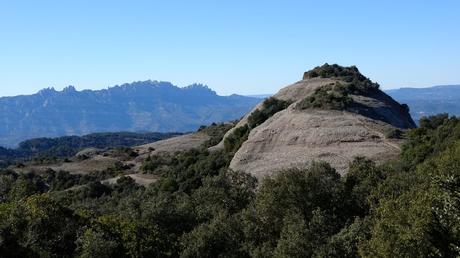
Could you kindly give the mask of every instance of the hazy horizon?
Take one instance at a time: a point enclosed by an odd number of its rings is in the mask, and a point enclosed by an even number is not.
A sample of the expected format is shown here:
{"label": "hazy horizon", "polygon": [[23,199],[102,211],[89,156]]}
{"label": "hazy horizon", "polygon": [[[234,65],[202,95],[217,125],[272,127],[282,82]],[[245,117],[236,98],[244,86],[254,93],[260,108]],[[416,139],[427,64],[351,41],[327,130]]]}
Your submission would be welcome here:
{"label": "hazy horizon", "polygon": [[[64,87],[60,88],[54,87],[55,86],[41,88],[34,92],[26,93],[22,93],[14,95],[8,95],[0,96],[0,98],[5,97],[26,96],[36,94],[42,90],[49,89],[53,89],[56,91],[62,91],[68,87],[74,87],[78,91],[92,90],[96,91],[101,90],[105,90],[113,87],[120,86],[126,83],[120,83],[115,85],[109,86],[102,88],[79,88],[74,85],[68,85]],[[222,94],[218,92],[213,88],[209,85],[203,84],[205,86],[209,87],[211,90],[216,91],[217,95],[224,96],[229,96],[235,94],[244,96],[260,98],[260,97],[265,96],[276,94],[279,89],[274,92],[264,92],[245,94],[235,92],[227,94]],[[409,89],[418,89],[435,87],[452,86],[459,86],[460,88],[460,83],[456,84],[450,84],[434,85],[420,86],[422,87],[416,86],[405,86],[390,88],[383,89],[384,91],[388,90]],[[173,85],[181,88],[189,86],[193,84],[202,84],[198,82],[187,85],[178,85],[173,82],[168,81],[164,80],[152,80],[139,80],[142,81],[152,81],[167,82]],[[134,83],[140,81],[126,82],[129,84]],[[279,88],[282,88],[288,85],[284,85]]]}
{"label": "hazy horizon", "polygon": [[327,3],[299,1],[234,1],[222,4],[211,1],[180,2],[132,1],[124,3],[109,1],[83,1],[73,2],[51,1],[16,1],[0,3],[0,31],[3,39],[0,43],[0,96],[29,95],[43,88],[53,87],[59,90],[71,84],[78,89],[101,89],[120,84],[151,79],[171,82],[181,87],[194,83],[201,83],[207,85],[221,95],[237,94],[246,95],[274,93],[282,87],[300,79],[304,71],[325,63],[337,63],[344,66],[357,65],[360,71],[385,89],[460,84],[460,52],[457,48],[460,44],[460,1],[429,2],[407,1],[401,2],[331,1]]}

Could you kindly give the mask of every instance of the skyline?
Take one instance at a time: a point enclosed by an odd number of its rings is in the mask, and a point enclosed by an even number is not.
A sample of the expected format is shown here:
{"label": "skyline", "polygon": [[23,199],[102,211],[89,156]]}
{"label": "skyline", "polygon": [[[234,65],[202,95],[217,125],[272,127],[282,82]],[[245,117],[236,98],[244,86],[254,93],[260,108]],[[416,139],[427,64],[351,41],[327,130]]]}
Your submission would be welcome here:
{"label": "skyline", "polygon": [[[52,86],[39,89],[38,91],[24,94],[0,96],[0,98],[4,98],[22,96],[28,96],[38,94],[42,91],[52,90],[58,92],[63,92],[71,88],[72,91],[82,92],[88,90],[95,91],[108,90],[115,87],[121,86],[125,84],[134,84],[139,82],[143,82],[150,81],[164,83],[171,83],[172,86],[182,88],[195,85],[201,85],[206,87],[215,92],[220,96],[229,96],[234,94],[243,96],[259,98],[265,98],[263,97],[276,94],[278,91],[277,89],[276,92],[271,92],[251,94],[242,94],[235,92],[228,94],[221,94],[211,87],[205,84],[198,83],[194,83],[189,85],[185,85],[181,86],[168,81],[150,80],[146,80],[142,81],[135,81],[127,83],[118,84],[110,86],[103,88],[103,87],[91,89],[81,89],[73,85],[68,85],[61,88],[57,88]],[[425,89],[443,87],[450,87],[454,86],[456,87],[460,87],[460,84],[445,84],[441,85],[432,85],[424,87],[402,87],[383,89],[381,90],[389,92],[393,90],[412,89]],[[290,85],[285,85],[280,88],[281,89]]]}
{"label": "skyline", "polygon": [[364,75],[377,82],[385,89],[405,87],[424,87],[437,85],[460,84],[460,52],[458,48],[460,44],[460,2],[444,0],[442,6],[432,1],[421,3],[416,1],[373,3],[362,1],[330,1],[328,5],[315,2],[295,1],[256,1],[249,3],[242,1],[220,4],[210,1],[187,2],[175,1],[166,3],[146,1],[132,1],[125,3],[114,1],[83,1],[68,3],[56,1],[16,1],[12,3],[0,3],[0,73],[0,96],[29,95],[43,88],[53,87],[59,90],[71,84],[78,89],[101,89],[130,82],[148,80],[169,81],[178,86],[200,83],[207,85],[221,95],[236,93],[244,95],[273,93],[285,86],[301,79],[303,72],[325,63],[337,63],[345,66],[356,65]]}

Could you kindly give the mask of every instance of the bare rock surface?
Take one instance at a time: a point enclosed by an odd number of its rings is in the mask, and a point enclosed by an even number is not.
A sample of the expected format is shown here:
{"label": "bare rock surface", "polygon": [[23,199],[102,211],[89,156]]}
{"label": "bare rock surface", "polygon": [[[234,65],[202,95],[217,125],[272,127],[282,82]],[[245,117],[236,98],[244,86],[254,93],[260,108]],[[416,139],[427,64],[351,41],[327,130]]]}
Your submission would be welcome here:
{"label": "bare rock surface", "polygon": [[[147,186],[157,181],[159,179],[158,178],[152,175],[144,174],[130,174],[126,175],[123,175],[132,178],[135,182],[136,184],[144,186]],[[118,176],[116,177],[100,181],[102,182],[100,183],[107,184],[115,184],[121,177],[122,176]]]}
{"label": "bare rock surface", "polygon": [[98,155],[91,158],[85,160],[73,162],[65,163],[65,162],[59,165],[50,166],[48,167],[56,171],[66,171],[73,174],[83,174],[93,172],[101,171],[109,168],[114,166],[119,160],[115,158],[111,157],[105,157],[101,155]]}
{"label": "bare rock surface", "polygon": [[136,147],[133,149],[138,152],[142,156],[148,154],[153,154],[161,152],[173,152],[185,150],[195,148],[197,148],[205,142],[210,139],[210,136],[204,133],[199,132],[195,133],[191,133],[175,137]]}
{"label": "bare rock surface", "polygon": [[[332,79],[315,78],[302,80],[282,89],[273,97],[294,102],[286,109],[277,113],[260,125],[252,129],[248,137],[231,161],[230,168],[246,172],[260,178],[271,175],[277,171],[292,167],[307,167],[314,161],[327,161],[342,174],[346,173],[350,161],[359,156],[367,157],[379,162],[386,161],[397,157],[400,151],[401,140],[387,138],[385,135],[392,130],[411,128],[415,126],[406,109],[383,92],[377,91],[366,96],[356,95],[351,95],[355,104],[352,108],[346,111],[313,109],[301,110],[296,108],[297,103],[311,94],[318,88],[340,80],[336,78]],[[246,125],[248,114],[239,123],[236,127]],[[223,141],[213,148],[223,148]],[[254,110],[261,107],[260,103]],[[226,137],[233,132],[229,131]]]}
{"label": "bare rock surface", "polygon": [[88,157],[93,157],[102,153],[103,151],[103,150],[96,148],[90,147],[92,148],[87,148],[80,151],[74,156],[79,157],[83,157],[81,158]]}
{"label": "bare rock surface", "polygon": [[194,148],[198,148],[211,138],[207,134],[200,132],[183,135],[159,141],[149,144],[138,146],[133,149],[140,155],[135,159],[127,164],[132,164],[132,172],[139,172],[143,162],[148,156],[158,154],[164,152],[175,153],[173,152],[189,150]]}
{"label": "bare rock surface", "polygon": [[396,157],[399,152],[399,141],[385,139],[382,132],[390,128],[382,122],[372,120],[357,114],[340,111],[330,111],[316,110],[312,112],[297,111],[291,108],[278,113],[261,125],[252,130],[247,140],[237,152],[231,162],[230,167],[235,170],[240,170],[248,172],[259,178],[270,175],[275,171],[285,168],[294,167],[308,167],[312,161],[327,161],[342,174],[346,171],[349,163],[355,156],[365,156],[377,161],[383,161]]}
{"label": "bare rock surface", "polygon": [[[308,80],[302,80],[281,89],[278,93],[273,96],[278,99],[288,101],[298,101],[302,99],[312,93],[316,89],[320,87],[324,86],[337,81],[338,80],[332,79],[315,78]],[[246,124],[247,124],[249,115],[256,110],[261,108],[263,101],[257,105],[238,122],[236,126],[228,131],[221,142],[215,146],[209,148],[211,151],[216,150],[223,149],[224,145],[224,139],[233,133],[235,129]]]}

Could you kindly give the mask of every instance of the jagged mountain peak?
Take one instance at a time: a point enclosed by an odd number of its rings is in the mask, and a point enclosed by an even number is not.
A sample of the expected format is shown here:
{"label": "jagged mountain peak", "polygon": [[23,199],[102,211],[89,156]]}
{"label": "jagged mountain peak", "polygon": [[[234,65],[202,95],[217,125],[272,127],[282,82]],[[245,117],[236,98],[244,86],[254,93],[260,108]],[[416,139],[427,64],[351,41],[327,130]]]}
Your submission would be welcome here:
{"label": "jagged mountain peak", "polygon": [[218,95],[208,87],[201,84],[195,84],[183,88],[176,86],[169,82],[147,80],[120,85],[101,90],[88,90],[78,91],[75,87],[70,86],[61,91],[57,91],[52,88],[45,89],[36,94],[26,96],[6,97],[0,98],[0,146],[14,146],[24,140],[39,137],[56,137],[70,135],[80,135],[98,132],[131,131],[183,132],[196,130],[202,125],[238,119],[261,100],[255,98],[245,97],[234,98]]}
{"label": "jagged mountain peak", "polygon": [[78,91],[76,89],[75,86],[70,85],[66,87],[61,91],[64,93],[73,93]]}
{"label": "jagged mountain peak", "polygon": [[206,85],[198,83],[196,83],[183,87],[176,86],[172,83],[167,81],[149,80],[144,81],[137,81],[113,86],[106,89],[98,90],[83,90],[81,91],[77,90],[75,86],[70,85],[62,89],[62,91],[56,91],[54,87],[45,88],[39,91],[38,94],[43,95],[59,93],[67,93],[90,92],[109,92],[120,89],[126,91],[135,91],[145,89],[155,90],[167,89],[181,91],[195,91],[201,93],[207,93],[216,95],[218,94]]}

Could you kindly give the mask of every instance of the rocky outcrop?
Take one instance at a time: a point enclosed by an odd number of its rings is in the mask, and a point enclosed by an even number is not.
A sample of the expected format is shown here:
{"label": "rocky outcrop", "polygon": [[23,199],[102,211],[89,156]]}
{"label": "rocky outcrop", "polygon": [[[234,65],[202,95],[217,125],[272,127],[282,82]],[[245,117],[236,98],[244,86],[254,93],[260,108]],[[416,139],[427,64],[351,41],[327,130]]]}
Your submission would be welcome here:
{"label": "rocky outcrop", "polygon": [[[298,104],[318,89],[332,84],[339,83],[346,85],[350,84],[350,78],[338,76],[329,76],[325,78],[317,76],[313,78],[306,78],[280,90],[274,97],[279,99],[292,101],[291,105],[284,110],[277,113],[260,125],[251,130],[247,139],[235,154],[231,162],[230,167],[235,170],[245,171],[259,178],[272,175],[276,171],[291,167],[307,167],[311,162],[320,160],[328,162],[341,173],[346,173],[349,162],[357,156],[365,156],[378,162],[387,160],[396,157],[399,153],[402,140],[392,137],[392,132],[416,127],[408,112],[407,106],[401,105],[384,93],[376,88],[367,92],[350,92],[349,96],[352,100],[352,105],[342,110],[332,110],[317,108],[299,109]],[[246,125],[250,112],[239,123],[236,127]],[[223,147],[223,141],[213,148],[217,149]],[[261,107],[260,103],[254,110]],[[226,137],[233,132],[229,131]]]}

